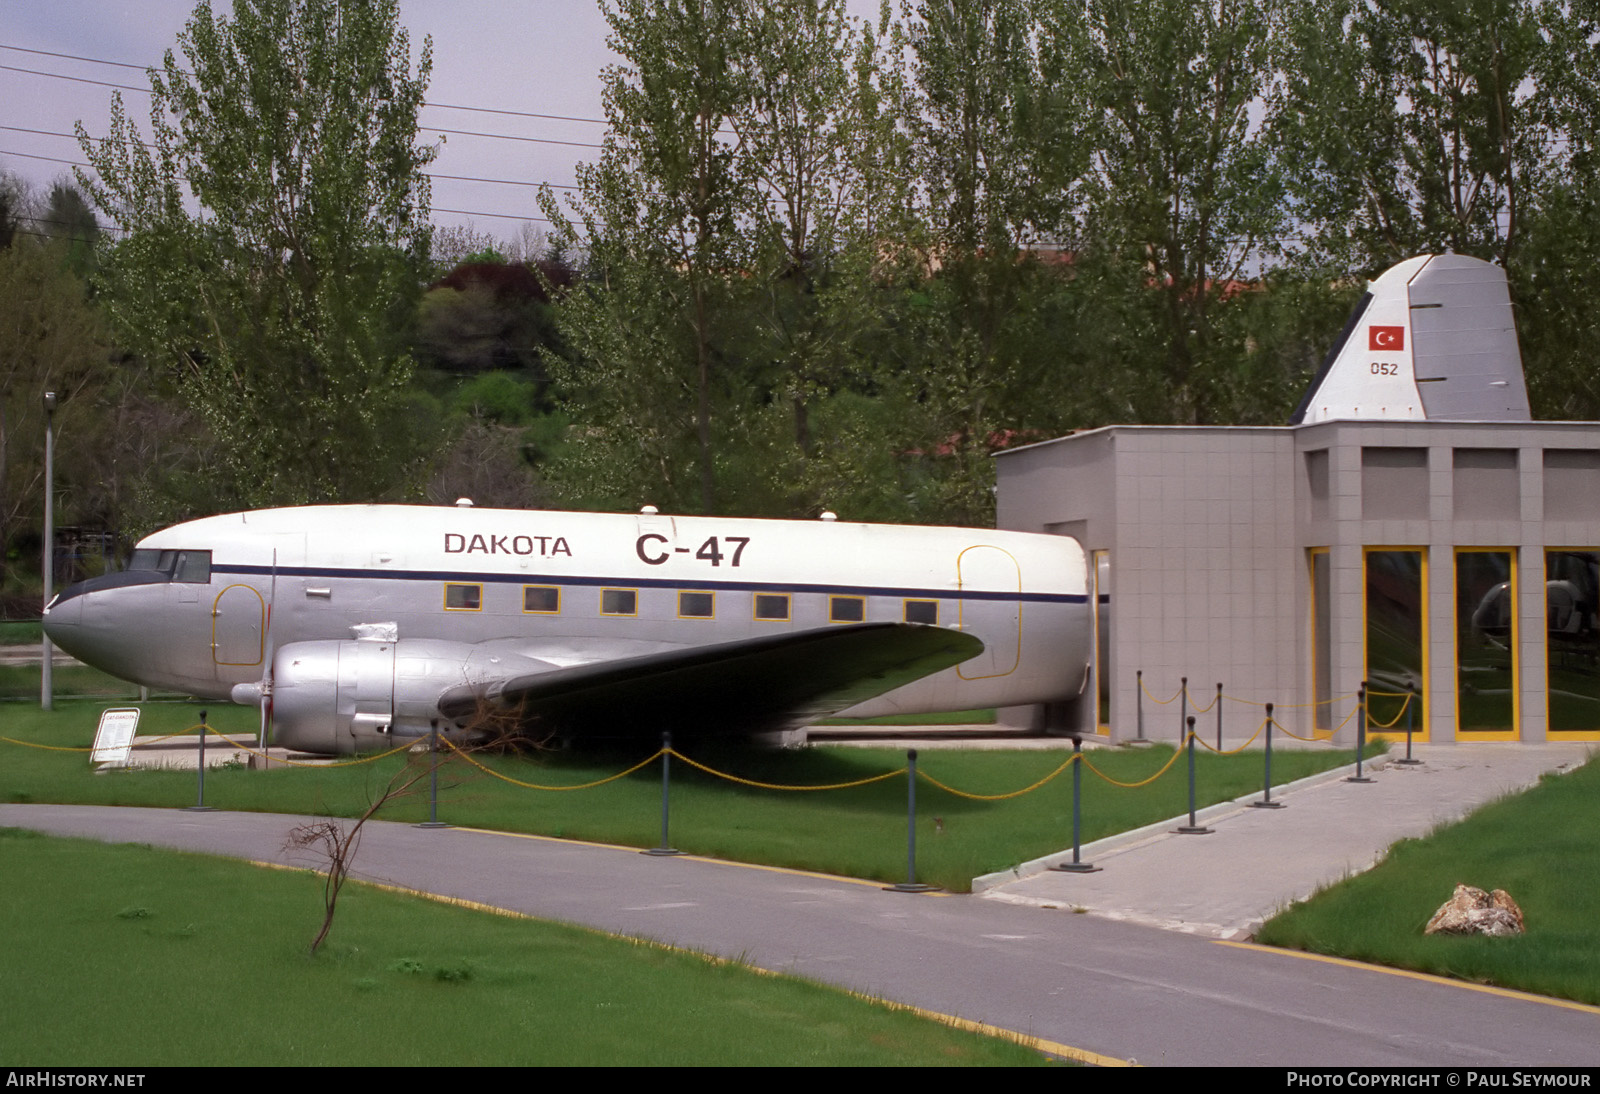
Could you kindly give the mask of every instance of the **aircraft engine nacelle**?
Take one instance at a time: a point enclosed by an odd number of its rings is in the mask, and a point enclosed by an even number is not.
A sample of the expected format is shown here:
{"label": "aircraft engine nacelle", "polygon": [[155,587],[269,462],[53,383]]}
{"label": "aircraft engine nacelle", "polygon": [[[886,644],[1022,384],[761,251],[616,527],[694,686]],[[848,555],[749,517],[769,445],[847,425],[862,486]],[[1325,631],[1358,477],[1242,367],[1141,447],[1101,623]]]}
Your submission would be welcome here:
{"label": "aircraft engine nacelle", "polygon": [[[436,719],[442,732],[462,727],[440,715],[439,702],[445,692],[466,687],[486,692],[499,680],[552,668],[548,663],[469,644],[433,639],[402,639],[397,641],[335,640],[296,642],[281,647],[274,656],[272,674],[273,745],[318,753],[350,753],[389,747],[427,734]],[[235,689],[234,700],[248,702],[259,695],[259,685],[243,685]]]}

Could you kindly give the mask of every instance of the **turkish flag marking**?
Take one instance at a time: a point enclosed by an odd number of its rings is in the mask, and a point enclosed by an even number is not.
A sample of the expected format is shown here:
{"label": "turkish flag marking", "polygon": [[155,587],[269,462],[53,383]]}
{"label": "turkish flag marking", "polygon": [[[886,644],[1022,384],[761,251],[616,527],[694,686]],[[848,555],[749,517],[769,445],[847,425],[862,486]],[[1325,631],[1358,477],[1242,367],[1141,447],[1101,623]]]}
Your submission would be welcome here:
{"label": "turkish flag marking", "polygon": [[1376,351],[1400,351],[1404,349],[1404,342],[1405,330],[1404,326],[1369,326],[1369,350]]}

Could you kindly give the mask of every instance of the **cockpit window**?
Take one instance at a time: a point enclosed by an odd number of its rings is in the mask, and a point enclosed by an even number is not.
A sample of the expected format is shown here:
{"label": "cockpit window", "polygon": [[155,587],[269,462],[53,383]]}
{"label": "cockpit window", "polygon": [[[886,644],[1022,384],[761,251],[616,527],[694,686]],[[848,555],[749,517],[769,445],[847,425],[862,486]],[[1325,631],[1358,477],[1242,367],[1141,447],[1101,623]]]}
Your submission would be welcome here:
{"label": "cockpit window", "polygon": [[178,552],[178,556],[173,574],[173,581],[189,583],[208,583],[210,579],[211,551],[186,550]]}
{"label": "cockpit window", "polygon": [[128,571],[155,571],[166,575],[169,580],[185,583],[208,583],[210,579],[211,555],[210,550],[162,550],[145,548],[134,550],[127,566]]}
{"label": "cockpit window", "polygon": [[[132,554],[127,566],[127,570],[157,570],[169,573],[171,562],[177,552],[165,552],[154,549],[136,549]],[[164,567],[161,560],[164,555],[168,557],[168,562]]]}

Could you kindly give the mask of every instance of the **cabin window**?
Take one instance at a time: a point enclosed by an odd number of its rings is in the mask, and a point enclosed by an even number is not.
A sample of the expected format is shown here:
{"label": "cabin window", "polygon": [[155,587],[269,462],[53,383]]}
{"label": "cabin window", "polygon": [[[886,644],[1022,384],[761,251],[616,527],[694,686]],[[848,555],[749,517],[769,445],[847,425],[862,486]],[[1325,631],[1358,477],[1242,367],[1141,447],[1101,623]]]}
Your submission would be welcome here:
{"label": "cabin window", "polygon": [[779,621],[788,621],[790,617],[790,594],[765,594],[757,593],[754,599],[754,618],[758,620]]}
{"label": "cabin window", "polygon": [[679,604],[678,613],[681,618],[714,618],[714,592],[684,591],[679,593]]}
{"label": "cabin window", "polygon": [[476,611],[482,608],[482,586],[478,584],[466,584],[446,583],[444,605],[446,610],[459,610]]}
{"label": "cabin window", "polygon": [[546,586],[523,586],[524,600],[523,611],[527,613],[556,614],[560,612],[560,591],[558,587]]}
{"label": "cabin window", "polygon": [[860,622],[864,620],[865,612],[865,598],[856,596],[831,596],[830,601],[830,621],[838,623],[845,622]]}
{"label": "cabin window", "polygon": [[603,589],[601,596],[601,614],[617,616],[637,616],[637,591],[629,589]]}
{"label": "cabin window", "polygon": [[938,602],[934,600],[907,599],[904,603],[904,622],[932,625],[938,625]]}

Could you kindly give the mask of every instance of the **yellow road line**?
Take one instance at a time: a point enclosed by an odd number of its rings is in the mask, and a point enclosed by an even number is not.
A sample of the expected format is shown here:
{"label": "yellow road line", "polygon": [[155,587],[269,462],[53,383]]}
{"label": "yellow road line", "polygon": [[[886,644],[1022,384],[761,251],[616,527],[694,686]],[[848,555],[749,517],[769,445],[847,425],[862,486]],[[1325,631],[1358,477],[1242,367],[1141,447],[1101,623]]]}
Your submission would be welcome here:
{"label": "yellow road line", "polygon": [[1490,985],[1475,983],[1427,973],[1379,965],[1343,958],[1252,943],[1213,939],[1217,944],[1260,952],[1272,953],[1291,958],[1315,961],[1436,984],[1518,1000],[1600,1015],[1600,1006],[1588,1004]]}

